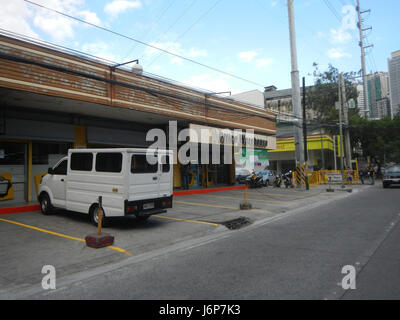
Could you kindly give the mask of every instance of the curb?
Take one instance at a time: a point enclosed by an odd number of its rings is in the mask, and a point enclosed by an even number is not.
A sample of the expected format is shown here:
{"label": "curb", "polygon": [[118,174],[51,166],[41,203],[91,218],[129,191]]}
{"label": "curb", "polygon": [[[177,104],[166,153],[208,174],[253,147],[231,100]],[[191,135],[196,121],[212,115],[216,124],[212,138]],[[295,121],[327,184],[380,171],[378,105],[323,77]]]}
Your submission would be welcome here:
{"label": "curb", "polygon": [[[246,187],[244,186],[231,186],[229,187],[215,188],[203,189],[191,190],[177,191],[173,192],[173,196],[181,196],[197,194],[212,193],[222,191],[232,190],[243,189]],[[38,204],[36,205],[32,205],[13,207],[8,207],[0,208],[0,215],[7,214],[22,213],[27,212],[31,212],[40,210],[40,205]]]}

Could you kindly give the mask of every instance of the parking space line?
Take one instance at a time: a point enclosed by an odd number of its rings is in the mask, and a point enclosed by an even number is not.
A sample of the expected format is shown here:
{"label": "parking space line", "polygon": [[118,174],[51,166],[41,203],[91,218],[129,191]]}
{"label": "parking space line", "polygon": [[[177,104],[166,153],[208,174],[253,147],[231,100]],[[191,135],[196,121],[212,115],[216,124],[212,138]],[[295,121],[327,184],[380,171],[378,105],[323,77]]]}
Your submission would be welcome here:
{"label": "parking space line", "polygon": [[[176,203],[185,204],[195,206],[200,206],[211,207],[220,208],[229,209],[237,211],[240,211],[239,207],[232,207],[216,205],[193,202],[179,201],[173,201]],[[256,211],[266,213],[273,213],[269,211],[262,209],[252,209],[247,211]]]}
{"label": "parking space line", "polygon": [[201,224],[210,225],[218,227],[220,225],[216,223],[215,223],[199,221],[195,220],[190,220],[178,218],[169,217],[158,215],[154,215],[153,217],[164,219],[172,220],[176,221],[187,222]]}
{"label": "parking space line", "polygon": [[238,210],[238,208],[227,206],[216,205],[201,203],[192,202],[182,201],[174,201],[174,203],[183,204],[198,206],[212,207],[217,208],[229,209]]}
{"label": "parking space line", "polygon": [[[276,203],[287,203],[286,201],[274,200],[256,199],[250,199],[250,198],[247,200],[252,201],[259,202]],[[239,198],[237,197],[224,196],[212,195],[207,195],[209,194],[203,196],[208,196],[217,198],[228,199],[234,199],[239,200]]]}
{"label": "parking space line", "polygon": [[[84,239],[70,236],[59,233],[44,229],[14,221],[0,218],[0,222],[1,221],[13,224],[20,226],[38,231],[49,234],[64,238],[81,242],[86,242]],[[125,250],[114,246],[107,246],[107,248],[126,254],[127,256],[131,256],[131,254]]]}

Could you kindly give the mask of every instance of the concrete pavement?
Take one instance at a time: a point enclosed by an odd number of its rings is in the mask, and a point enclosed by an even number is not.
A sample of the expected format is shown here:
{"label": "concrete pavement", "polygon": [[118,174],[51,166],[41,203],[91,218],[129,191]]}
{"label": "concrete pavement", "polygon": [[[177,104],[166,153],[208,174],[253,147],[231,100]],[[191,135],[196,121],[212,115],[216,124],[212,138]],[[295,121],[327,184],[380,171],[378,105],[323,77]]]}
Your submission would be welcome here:
{"label": "concrete pavement", "polygon": [[[314,188],[309,192],[292,189],[278,189],[265,188],[249,190],[248,198],[253,204],[253,211],[239,211],[238,206],[243,197],[243,191],[239,190],[202,195],[194,195],[175,198],[174,209],[161,217],[153,217],[145,223],[139,223],[134,219],[120,219],[113,221],[107,231],[116,237],[115,246],[124,250],[130,255],[106,248],[98,250],[88,248],[81,242],[6,222],[0,220],[0,236],[8,241],[1,244],[1,261],[8,261],[0,266],[0,298],[21,298],[34,292],[42,294],[40,284],[43,276],[40,271],[43,264],[50,264],[56,267],[59,281],[77,279],[83,280],[82,273],[93,276],[105,268],[128,265],[133,261],[144,261],[150,257],[156,257],[165,253],[195,247],[202,243],[230,236],[234,231],[228,230],[220,224],[238,217],[248,217],[255,226],[266,221],[273,221],[284,217],[288,214],[295,213],[304,207],[313,208],[325,203],[348,198],[352,195],[344,192],[327,193],[323,188]],[[79,239],[92,232],[94,228],[86,220],[86,215],[62,212],[51,216],[43,216],[39,212],[0,216],[0,218]],[[366,186],[356,190],[365,190],[370,187]]]}

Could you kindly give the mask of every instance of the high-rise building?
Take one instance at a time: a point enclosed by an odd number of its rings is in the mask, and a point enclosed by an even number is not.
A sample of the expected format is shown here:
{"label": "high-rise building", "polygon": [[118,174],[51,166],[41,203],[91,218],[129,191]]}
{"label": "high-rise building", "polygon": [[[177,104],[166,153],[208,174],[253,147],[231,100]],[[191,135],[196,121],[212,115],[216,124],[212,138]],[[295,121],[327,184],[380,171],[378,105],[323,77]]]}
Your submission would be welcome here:
{"label": "high-rise building", "polygon": [[389,80],[390,86],[390,94],[391,114],[392,119],[399,112],[400,106],[400,50],[399,50],[392,53],[390,59],[388,59]]}
{"label": "high-rise building", "polygon": [[364,107],[364,92],[363,85],[361,84],[356,84],[357,92],[357,102],[359,113],[360,116],[364,118],[367,116],[367,111]]}
{"label": "high-rise building", "polygon": [[389,95],[390,97],[389,86],[389,76],[387,72],[376,72],[367,76],[368,104],[368,108],[369,118],[374,119],[382,119],[383,117],[390,116]]}

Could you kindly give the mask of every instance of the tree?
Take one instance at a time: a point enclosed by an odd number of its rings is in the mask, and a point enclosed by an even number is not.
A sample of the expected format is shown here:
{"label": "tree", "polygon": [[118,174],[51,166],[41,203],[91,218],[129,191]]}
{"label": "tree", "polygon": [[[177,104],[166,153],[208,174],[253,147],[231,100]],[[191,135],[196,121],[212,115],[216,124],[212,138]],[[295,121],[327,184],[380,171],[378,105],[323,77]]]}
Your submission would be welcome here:
{"label": "tree", "polygon": [[[339,70],[330,64],[327,71],[319,71],[318,64],[314,63],[313,65],[315,69],[313,73],[314,79],[314,86],[307,92],[307,104],[316,114],[317,119],[322,123],[327,123],[338,120],[338,111],[335,107],[335,103],[339,101],[338,87],[339,75]],[[357,102],[357,90],[353,80],[357,74],[356,72],[346,72],[344,76],[347,100],[353,99]],[[350,111],[357,114],[357,106],[355,110]]]}

